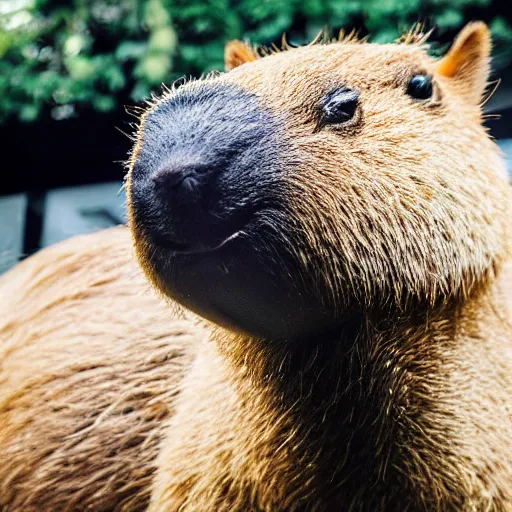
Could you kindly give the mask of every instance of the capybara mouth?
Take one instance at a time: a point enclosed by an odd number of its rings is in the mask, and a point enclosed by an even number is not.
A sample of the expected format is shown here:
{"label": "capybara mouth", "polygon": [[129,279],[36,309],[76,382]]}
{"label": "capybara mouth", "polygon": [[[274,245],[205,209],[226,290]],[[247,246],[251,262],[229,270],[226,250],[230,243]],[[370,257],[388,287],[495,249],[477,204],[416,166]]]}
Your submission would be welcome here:
{"label": "capybara mouth", "polygon": [[214,252],[237,238],[245,232],[244,228],[242,228],[224,238],[218,243],[211,245],[199,247],[180,243],[169,240],[162,236],[156,235],[152,236],[155,245],[174,254],[194,254]]}
{"label": "capybara mouth", "polygon": [[251,212],[241,216],[239,220],[234,220],[229,223],[229,229],[223,230],[224,232],[213,240],[206,244],[201,245],[181,243],[177,242],[166,236],[159,233],[152,233],[151,237],[155,245],[167,251],[172,255],[180,255],[210,253],[219,250],[243,235],[247,235],[250,230],[251,225],[253,225],[257,212]]}

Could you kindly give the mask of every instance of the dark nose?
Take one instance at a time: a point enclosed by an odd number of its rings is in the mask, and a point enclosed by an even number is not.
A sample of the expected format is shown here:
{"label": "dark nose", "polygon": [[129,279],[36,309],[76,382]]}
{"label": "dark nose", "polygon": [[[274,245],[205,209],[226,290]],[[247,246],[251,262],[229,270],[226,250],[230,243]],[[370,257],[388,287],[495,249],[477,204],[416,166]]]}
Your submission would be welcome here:
{"label": "dark nose", "polygon": [[172,199],[181,201],[185,200],[190,201],[198,200],[201,195],[201,187],[207,186],[211,172],[211,165],[197,159],[193,160],[185,158],[175,158],[171,161],[167,162],[152,175],[152,180],[157,194],[164,198]]}
{"label": "dark nose", "polygon": [[248,217],[257,206],[254,182],[260,182],[259,168],[269,169],[274,161],[269,141],[274,128],[266,113],[260,107],[259,99],[234,86],[221,83],[198,83],[192,87],[180,89],[159,103],[145,119],[131,177],[131,202],[136,220],[156,244],[179,252],[196,252],[216,247],[246,225]]}

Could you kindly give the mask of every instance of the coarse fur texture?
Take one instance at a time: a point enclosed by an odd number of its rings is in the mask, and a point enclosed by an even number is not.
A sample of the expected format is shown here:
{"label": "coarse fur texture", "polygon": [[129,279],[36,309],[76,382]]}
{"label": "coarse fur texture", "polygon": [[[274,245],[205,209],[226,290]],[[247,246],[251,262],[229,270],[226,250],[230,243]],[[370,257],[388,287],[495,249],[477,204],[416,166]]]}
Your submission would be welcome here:
{"label": "coarse fur texture", "polygon": [[123,227],[73,239],[42,251],[0,278],[1,315],[0,323],[0,510],[4,512],[79,511],[140,511],[147,507],[154,470],[154,461],[163,432],[162,421],[174,412],[174,403],[181,377],[190,365],[200,332],[191,321],[175,319],[168,308],[151,293],[133,258],[129,230]]}
{"label": "coarse fur texture", "polygon": [[[0,457],[0,511],[42,510],[211,511],[512,511],[512,261],[510,251],[512,198],[502,157],[482,125],[482,106],[489,69],[490,35],[484,24],[472,23],[463,30],[446,56],[438,62],[427,55],[422,36],[415,29],[394,45],[372,45],[350,36],[338,42],[262,53],[239,41],[226,47],[226,73],[169,90],[142,115],[127,182],[131,226],[138,261],[156,289],[208,318],[203,320],[175,305],[170,308],[151,295],[133,259],[126,229],[119,228],[62,244],[27,260],[0,280],[0,351]],[[188,192],[214,191],[218,202],[202,210],[208,225],[208,243],[173,245],[173,236],[190,243],[185,210],[162,213],[153,197],[153,177],[193,147],[213,156],[224,129],[239,145],[221,147],[228,156],[214,183],[199,180]],[[358,100],[357,108],[344,123],[325,123],[321,108],[334,91]],[[412,75],[432,76],[433,97],[421,101],[406,94]],[[245,95],[238,122],[229,115],[230,102],[237,90]],[[261,131],[258,142],[246,137],[252,124],[270,119],[272,130]],[[238,226],[238,213],[255,204],[248,221],[226,238],[225,227]],[[265,322],[264,301],[289,323]],[[188,120],[181,113],[204,107],[204,119]],[[187,136],[194,121],[205,136],[193,142]],[[172,123],[173,143],[157,136]],[[170,238],[164,246],[155,237],[155,228]],[[275,291],[265,283],[270,274],[277,282]],[[207,136],[212,122],[218,136]]]}

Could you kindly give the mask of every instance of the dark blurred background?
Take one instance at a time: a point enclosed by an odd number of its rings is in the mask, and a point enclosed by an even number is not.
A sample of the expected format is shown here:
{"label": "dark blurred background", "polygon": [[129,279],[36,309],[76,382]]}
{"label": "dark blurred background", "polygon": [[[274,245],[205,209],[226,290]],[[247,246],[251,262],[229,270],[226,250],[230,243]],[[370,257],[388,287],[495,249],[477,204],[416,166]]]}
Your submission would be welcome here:
{"label": "dark blurred background", "polygon": [[391,42],[416,22],[422,22],[427,30],[432,29],[432,54],[441,54],[463,25],[470,20],[483,19],[491,28],[495,42],[493,76],[502,78],[502,84],[486,108],[502,117],[489,116],[488,127],[507,152],[511,148],[512,128],[508,112],[512,106],[512,15],[509,1],[500,0],[127,0],[0,0],[0,141],[2,158],[0,178],[0,272],[13,264],[19,256],[72,235],[122,222],[124,215],[122,194],[117,195],[124,173],[122,165],[130,147],[130,141],[122,132],[132,132],[132,119],[124,107],[139,104],[153,92],[159,93],[162,82],[169,84],[182,76],[196,76],[214,69],[223,70],[223,45],[231,39],[246,39],[255,44],[279,45],[284,31],[290,43],[298,45],[311,41],[320,30],[327,26],[335,36],[340,29],[357,29],[362,36],[370,34],[372,42]]}

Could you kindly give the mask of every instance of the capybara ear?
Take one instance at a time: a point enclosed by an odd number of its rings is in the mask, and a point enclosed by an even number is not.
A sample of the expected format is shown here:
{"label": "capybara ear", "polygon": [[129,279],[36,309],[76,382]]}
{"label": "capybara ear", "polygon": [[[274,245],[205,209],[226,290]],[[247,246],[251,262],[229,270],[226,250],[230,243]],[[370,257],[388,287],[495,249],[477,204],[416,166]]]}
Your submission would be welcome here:
{"label": "capybara ear", "polygon": [[458,85],[462,94],[474,103],[480,103],[487,85],[490,70],[491,36],[490,31],[484,22],[471,22],[465,26],[456,38],[449,51],[438,63],[437,70],[440,74],[453,79]]}
{"label": "capybara ear", "polygon": [[224,54],[225,68],[227,72],[247,62],[253,61],[259,58],[257,53],[248,43],[237,40],[234,40],[227,43],[225,47]]}

